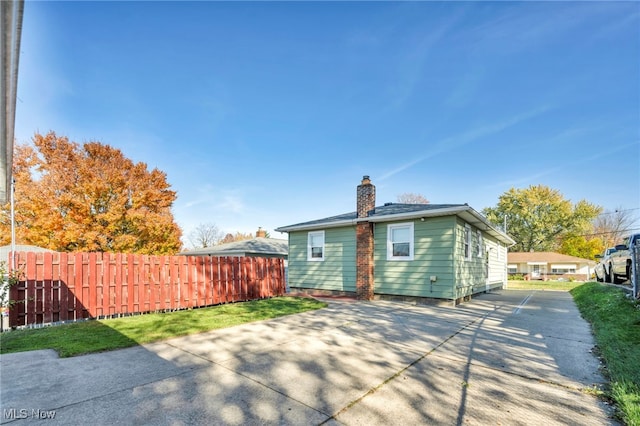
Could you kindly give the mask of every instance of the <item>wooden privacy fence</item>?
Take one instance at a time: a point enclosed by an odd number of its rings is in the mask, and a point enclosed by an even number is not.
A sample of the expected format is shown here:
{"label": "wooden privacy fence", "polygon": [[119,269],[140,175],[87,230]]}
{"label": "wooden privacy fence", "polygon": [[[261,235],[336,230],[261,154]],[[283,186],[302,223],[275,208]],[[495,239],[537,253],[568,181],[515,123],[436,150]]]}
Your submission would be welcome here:
{"label": "wooden privacy fence", "polygon": [[165,256],[155,256],[128,254],[91,253],[46,253],[16,252],[17,268],[20,272],[20,281],[10,289],[11,305],[9,315],[10,327],[83,319],[192,308],[279,296],[285,294],[284,261],[278,258]]}

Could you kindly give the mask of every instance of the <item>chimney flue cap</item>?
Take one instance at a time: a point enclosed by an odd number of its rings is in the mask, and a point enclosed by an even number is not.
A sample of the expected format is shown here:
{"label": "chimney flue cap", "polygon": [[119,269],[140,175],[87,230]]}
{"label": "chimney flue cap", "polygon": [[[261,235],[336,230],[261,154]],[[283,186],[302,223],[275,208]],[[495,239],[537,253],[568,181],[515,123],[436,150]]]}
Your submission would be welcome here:
{"label": "chimney flue cap", "polygon": [[369,175],[364,175],[362,180],[362,184],[369,184],[371,183]]}

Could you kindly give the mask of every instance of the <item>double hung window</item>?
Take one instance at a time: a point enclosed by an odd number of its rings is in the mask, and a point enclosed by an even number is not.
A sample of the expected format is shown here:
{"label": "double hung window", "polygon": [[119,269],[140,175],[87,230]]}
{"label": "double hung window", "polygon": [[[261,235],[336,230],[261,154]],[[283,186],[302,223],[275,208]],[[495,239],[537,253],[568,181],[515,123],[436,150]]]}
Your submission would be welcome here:
{"label": "double hung window", "polygon": [[391,224],[387,225],[387,260],[413,260],[414,254],[414,223],[409,223]]}
{"label": "double hung window", "polygon": [[465,225],[464,232],[464,243],[463,241],[464,256],[465,260],[471,260],[472,255],[471,254],[471,243],[472,237],[471,228],[469,225]]}
{"label": "double hung window", "polygon": [[324,231],[317,231],[308,233],[307,258],[308,261],[324,261]]}

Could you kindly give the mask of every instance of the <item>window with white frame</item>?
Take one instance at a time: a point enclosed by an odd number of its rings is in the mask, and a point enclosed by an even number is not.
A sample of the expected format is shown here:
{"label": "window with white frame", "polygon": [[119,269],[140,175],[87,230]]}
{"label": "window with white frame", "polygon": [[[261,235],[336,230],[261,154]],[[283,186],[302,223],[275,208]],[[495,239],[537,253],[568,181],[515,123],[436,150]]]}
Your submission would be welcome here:
{"label": "window with white frame", "polygon": [[477,230],[476,252],[476,256],[479,257],[484,257],[483,249],[484,247],[482,231],[481,230]]}
{"label": "window with white frame", "polygon": [[464,234],[464,257],[467,261],[471,259],[471,239],[472,235],[470,226],[469,225],[465,225]]}
{"label": "window with white frame", "polygon": [[414,225],[412,221],[411,223],[389,224],[387,227],[387,260],[413,260],[414,254]]}
{"label": "window with white frame", "polygon": [[324,250],[325,238],[324,231],[316,231],[308,233],[308,242],[307,261],[324,261]]}
{"label": "window with white frame", "polygon": [[551,273],[556,274],[572,274],[576,273],[577,265],[573,264],[552,264],[551,267]]}

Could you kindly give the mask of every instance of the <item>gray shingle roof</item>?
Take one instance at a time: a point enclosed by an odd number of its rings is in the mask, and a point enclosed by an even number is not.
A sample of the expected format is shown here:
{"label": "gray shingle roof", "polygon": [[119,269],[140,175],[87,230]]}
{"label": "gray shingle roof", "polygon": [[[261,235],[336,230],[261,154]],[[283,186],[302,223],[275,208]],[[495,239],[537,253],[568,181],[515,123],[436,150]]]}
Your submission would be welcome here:
{"label": "gray shingle roof", "polygon": [[[462,204],[411,204],[387,203],[382,206],[375,207],[373,211],[369,213],[369,218],[381,218],[385,216],[409,213],[418,212],[426,212],[465,206]],[[328,225],[357,220],[357,212],[353,212],[347,213],[316,220],[309,221],[283,227],[276,229],[276,230],[288,228],[319,225]]]}
{"label": "gray shingle roof", "polygon": [[266,257],[279,257],[286,258],[288,254],[288,240],[265,238],[254,238],[254,239],[238,241],[214,246],[187,251],[179,253],[180,255],[195,256],[203,256],[207,255],[216,256],[243,256]]}
{"label": "gray shingle roof", "polygon": [[[15,249],[16,252],[51,252],[54,251],[44,248],[32,245],[16,244]],[[11,245],[0,246],[0,261],[8,262],[9,258],[9,254],[11,251]]]}
{"label": "gray shingle roof", "polygon": [[352,226],[361,221],[376,222],[387,222],[450,215],[457,215],[467,222],[489,233],[500,240],[509,245],[515,244],[514,240],[492,224],[482,215],[466,204],[411,204],[387,203],[382,206],[375,207],[366,218],[357,218],[357,212],[352,212],[311,221],[280,227],[275,230],[279,232],[289,232],[347,226]]}
{"label": "gray shingle roof", "polygon": [[373,213],[370,214],[369,217],[379,217],[389,215],[401,214],[405,213],[418,212],[440,210],[466,206],[463,204],[409,204],[387,203],[385,205],[375,208]]}

